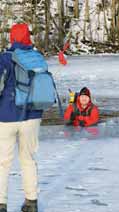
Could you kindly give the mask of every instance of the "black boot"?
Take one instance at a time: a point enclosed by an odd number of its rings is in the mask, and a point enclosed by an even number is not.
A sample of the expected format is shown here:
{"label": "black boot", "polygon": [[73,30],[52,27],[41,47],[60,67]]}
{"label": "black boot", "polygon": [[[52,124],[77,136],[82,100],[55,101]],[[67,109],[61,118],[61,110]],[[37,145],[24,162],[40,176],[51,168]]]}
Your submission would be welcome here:
{"label": "black boot", "polygon": [[5,204],[0,203],[0,212],[7,212],[7,205]]}
{"label": "black boot", "polygon": [[21,209],[22,212],[38,212],[37,200],[31,200],[25,199],[25,201]]}

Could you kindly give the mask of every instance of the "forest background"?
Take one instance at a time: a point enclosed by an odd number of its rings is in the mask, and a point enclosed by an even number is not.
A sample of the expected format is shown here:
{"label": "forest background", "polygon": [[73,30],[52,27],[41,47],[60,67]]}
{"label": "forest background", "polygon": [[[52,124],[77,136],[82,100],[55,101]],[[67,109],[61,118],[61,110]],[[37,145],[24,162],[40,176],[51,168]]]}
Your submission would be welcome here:
{"label": "forest background", "polygon": [[45,54],[55,54],[61,49],[62,49],[66,40],[70,39],[70,47],[66,53],[69,54],[74,54],[107,53],[119,53],[119,0],[0,0],[0,50],[2,50],[9,46],[9,30],[11,26],[15,23],[23,22],[28,23],[32,35],[32,39],[35,46]]}

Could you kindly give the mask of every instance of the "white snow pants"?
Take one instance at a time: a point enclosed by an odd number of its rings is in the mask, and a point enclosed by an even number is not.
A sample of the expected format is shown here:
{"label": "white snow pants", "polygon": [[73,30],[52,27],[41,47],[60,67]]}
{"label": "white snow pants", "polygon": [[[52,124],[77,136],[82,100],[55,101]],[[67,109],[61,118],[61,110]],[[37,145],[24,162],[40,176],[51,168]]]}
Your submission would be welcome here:
{"label": "white snow pants", "polygon": [[[37,176],[37,164],[33,156],[34,154],[38,149],[39,144],[38,140],[39,136],[39,131],[41,119],[33,119],[29,120],[20,122],[11,122],[7,123],[3,122],[0,122],[0,203],[7,203],[8,181],[8,180],[10,169],[14,155],[14,150],[17,142],[18,144],[18,150],[20,162],[22,173],[23,186],[25,194],[25,198],[32,200],[37,199],[37,185],[38,181]],[[18,139],[16,139],[17,137],[18,135]]]}

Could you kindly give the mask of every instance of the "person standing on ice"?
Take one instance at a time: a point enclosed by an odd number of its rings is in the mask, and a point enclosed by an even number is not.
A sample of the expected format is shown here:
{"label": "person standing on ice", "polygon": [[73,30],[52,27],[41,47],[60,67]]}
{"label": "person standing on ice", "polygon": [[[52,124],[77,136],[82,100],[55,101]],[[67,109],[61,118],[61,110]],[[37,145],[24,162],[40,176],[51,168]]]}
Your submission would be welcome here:
{"label": "person standing on ice", "polygon": [[14,150],[16,142],[17,135],[19,139],[18,144],[18,150],[19,156],[22,172],[23,186],[25,194],[25,200],[20,211],[25,212],[38,212],[38,183],[37,164],[35,159],[34,154],[38,149],[38,143],[39,129],[43,111],[39,110],[35,111],[26,111],[26,112],[22,121],[19,122],[22,111],[22,109],[16,107],[15,102],[15,75],[14,64],[12,61],[12,55],[9,51],[13,52],[17,48],[25,50],[29,50],[33,48],[28,27],[27,24],[16,24],[11,28],[10,35],[11,47],[7,53],[7,51],[0,54],[0,212],[7,212],[8,185],[8,178],[11,165],[14,155]]}
{"label": "person standing on ice", "polygon": [[74,101],[71,101],[65,111],[64,115],[64,119],[66,124],[69,125],[77,126],[86,127],[97,124],[99,120],[99,111],[97,106],[92,103],[91,99],[91,95],[90,91],[87,87],[83,87],[78,94],[74,97]]}

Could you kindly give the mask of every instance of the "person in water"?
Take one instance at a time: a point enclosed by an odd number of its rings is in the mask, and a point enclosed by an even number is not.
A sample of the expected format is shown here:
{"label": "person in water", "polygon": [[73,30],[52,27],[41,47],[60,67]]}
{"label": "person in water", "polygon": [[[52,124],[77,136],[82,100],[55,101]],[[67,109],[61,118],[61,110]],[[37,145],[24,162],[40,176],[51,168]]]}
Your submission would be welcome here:
{"label": "person in water", "polygon": [[97,124],[99,120],[99,110],[97,106],[92,103],[91,99],[91,95],[90,91],[87,87],[83,87],[77,95],[76,95],[74,99],[75,99],[73,103],[69,103],[69,104],[66,109],[64,115],[64,119],[66,124],[69,125],[77,126],[86,127]]}

